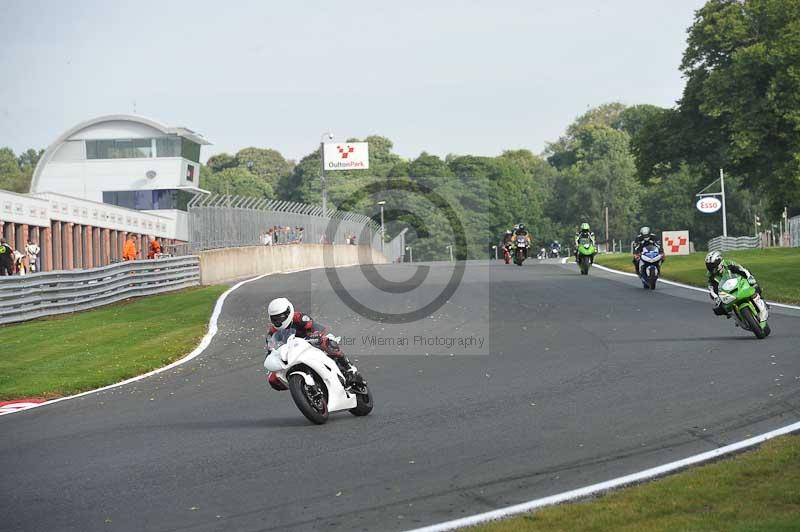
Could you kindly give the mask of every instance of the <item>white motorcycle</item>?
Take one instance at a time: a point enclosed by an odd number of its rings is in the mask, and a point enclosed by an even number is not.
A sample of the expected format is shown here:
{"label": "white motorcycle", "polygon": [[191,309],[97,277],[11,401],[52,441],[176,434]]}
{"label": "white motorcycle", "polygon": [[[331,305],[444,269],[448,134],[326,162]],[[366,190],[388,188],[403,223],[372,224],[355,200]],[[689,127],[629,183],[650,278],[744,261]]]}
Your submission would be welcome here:
{"label": "white motorcycle", "polygon": [[347,386],[345,378],[334,360],[302,338],[296,338],[294,329],[279,330],[269,337],[267,346],[269,353],[264,362],[264,366],[270,373],[268,379],[274,389],[289,389],[294,402],[305,417],[315,424],[324,424],[327,420],[330,412],[345,410],[356,416],[367,416],[373,409],[372,395],[366,383]]}

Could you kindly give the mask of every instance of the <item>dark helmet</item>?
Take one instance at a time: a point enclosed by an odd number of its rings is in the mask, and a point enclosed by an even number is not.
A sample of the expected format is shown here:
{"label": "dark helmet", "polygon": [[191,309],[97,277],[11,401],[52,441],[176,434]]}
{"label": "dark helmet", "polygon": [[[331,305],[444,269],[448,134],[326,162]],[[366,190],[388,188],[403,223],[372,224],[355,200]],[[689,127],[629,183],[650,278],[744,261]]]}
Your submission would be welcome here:
{"label": "dark helmet", "polygon": [[518,231],[525,231],[526,229],[525,225],[521,223],[517,225]]}

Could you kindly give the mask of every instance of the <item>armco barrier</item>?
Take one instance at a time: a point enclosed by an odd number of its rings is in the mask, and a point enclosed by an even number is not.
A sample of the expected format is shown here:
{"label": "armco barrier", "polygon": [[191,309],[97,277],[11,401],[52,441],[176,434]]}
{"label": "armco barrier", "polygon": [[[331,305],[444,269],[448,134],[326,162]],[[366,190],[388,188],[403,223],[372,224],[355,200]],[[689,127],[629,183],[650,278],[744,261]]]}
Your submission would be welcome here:
{"label": "armco barrier", "polygon": [[360,264],[382,264],[388,262],[380,252],[369,246],[303,244],[301,245],[267,246],[252,246],[199,251],[202,284],[206,285],[226,282],[264,274],[295,271],[304,269],[326,267],[325,253],[332,253],[333,266],[350,266]]}
{"label": "armco barrier", "polygon": [[721,236],[709,240],[708,245],[708,251],[723,251],[745,249],[752,249],[760,247],[760,241],[758,237],[751,237],[747,236],[737,237],[725,237]]}
{"label": "armco barrier", "polygon": [[153,260],[131,261],[93,269],[39,273],[25,276],[0,277],[0,324],[18,322],[41,317],[84,310],[108,304],[132,297],[162,293],[200,284],[200,261],[197,255]]}

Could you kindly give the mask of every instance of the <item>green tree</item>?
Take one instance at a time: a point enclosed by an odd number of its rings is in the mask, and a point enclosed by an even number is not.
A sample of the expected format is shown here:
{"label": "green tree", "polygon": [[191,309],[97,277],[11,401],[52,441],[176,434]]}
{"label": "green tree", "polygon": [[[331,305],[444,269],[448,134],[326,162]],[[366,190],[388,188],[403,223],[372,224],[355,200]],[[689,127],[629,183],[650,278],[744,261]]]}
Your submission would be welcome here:
{"label": "green tree", "polygon": [[267,181],[273,188],[277,186],[280,180],[286,176],[290,175],[292,171],[292,166],[277,150],[251,147],[240,150],[236,155],[238,166],[243,167],[255,175]]}
{"label": "green tree", "polygon": [[274,193],[273,189],[269,182],[253,174],[244,168],[238,167],[234,168],[226,168],[218,172],[209,172],[207,168],[201,169],[202,183],[202,187],[214,193],[273,199]]}
{"label": "green tree", "polygon": [[687,81],[678,109],[678,120],[674,123],[675,135],[685,139],[683,145],[689,163],[705,165],[708,170],[724,167],[733,175],[741,177],[746,188],[763,193],[769,198],[774,213],[787,204],[800,205],[800,63],[800,2],[779,0],[710,0],[696,12],[694,22],[689,31],[688,44],[680,67]]}
{"label": "green tree", "polygon": [[18,160],[13,151],[9,147],[0,148],[0,189],[19,193],[28,192],[30,181],[30,175],[26,175],[20,168]]}

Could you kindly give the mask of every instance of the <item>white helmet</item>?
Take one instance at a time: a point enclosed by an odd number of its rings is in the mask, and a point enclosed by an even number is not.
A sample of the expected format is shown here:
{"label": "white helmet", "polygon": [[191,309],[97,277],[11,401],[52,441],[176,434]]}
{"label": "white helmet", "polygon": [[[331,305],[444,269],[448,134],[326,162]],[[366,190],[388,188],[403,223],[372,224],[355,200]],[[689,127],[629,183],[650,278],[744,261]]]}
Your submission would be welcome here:
{"label": "white helmet", "polygon": [[705,264],[708,271],[711,272],[719,271],[723,260],[722,255],[717,251],[711,251],[706,255],[705,260]]}
{"label": "white helmet", "polygon": [[643,226],[640,230],[640,235],[645,236],[651,235],[650,234],[650,228],[647,226]]}
{"label": "white helmet", "polygon": [[291,302],[286,298],[281,297],[272,300],[268,306],[268,313],[270,321],[274,327],[280,330],[284,330],[292,323],[292,319],[294,312],[294,308]]}

